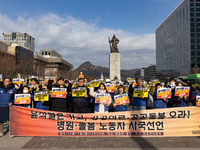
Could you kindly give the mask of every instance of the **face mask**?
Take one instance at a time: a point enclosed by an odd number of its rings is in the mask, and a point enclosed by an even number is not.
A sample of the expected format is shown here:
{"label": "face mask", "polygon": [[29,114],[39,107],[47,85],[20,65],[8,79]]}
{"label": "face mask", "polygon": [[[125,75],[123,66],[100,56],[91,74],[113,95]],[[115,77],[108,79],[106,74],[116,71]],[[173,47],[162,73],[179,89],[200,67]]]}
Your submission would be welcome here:
{"label": "face mask", "polygon": [[23,93],[28,93],[28,90],[23,90]]}

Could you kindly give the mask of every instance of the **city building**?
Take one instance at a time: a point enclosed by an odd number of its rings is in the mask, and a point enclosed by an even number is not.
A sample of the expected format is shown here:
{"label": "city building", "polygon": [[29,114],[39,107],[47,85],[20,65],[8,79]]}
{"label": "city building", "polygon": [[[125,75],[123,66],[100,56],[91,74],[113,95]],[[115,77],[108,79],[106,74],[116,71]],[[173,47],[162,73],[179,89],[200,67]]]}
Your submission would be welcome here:
{"label": "city building", "polygon": [[57,78],[61,77],[66,78],[67,76],[68,71],[72,69],[73,67],[73,65],[63,59],[62,60],[62,56],[54,50],[52,49],[42,49],[41,48],[40,53],[34,53],[34,68],[38,76],[53,76]]}
{"label": "city building", "polygon": [[156,79],[156,63],[152,64],[148,67],[145,67],[144,70],[144,79],[145,81],[149,81],[155,79]]}
{"label": "city building", "polygon": [[3,42],[9,45],[13,43],[17,43],[19,45],[27,48],[31,51],[34,52],[35,50],[35,44],[34,46],[35,39],[28,34],[26,33],[12,32],[14,33],[3,33]]}
{"label": "city building", "polygon": [[8,46],[7,52],[15,56],[15,72],[19,74],[20,74],[21,77],[26,77],[27,75],[34,74],[33,66],[34,62],[34,52],[25,47],[21,46],[20,45],[16,43],[12,43],[12,44]]}
{"label": "city building", "polygon": [[191,69],[200,67],[200,0],[183,0],[177,7],[159,26],[156,30],[156,68],[157,74],[165,76],[177,77],[177,75],[185,75],[189,74]]}
{"label": "city building", "polygon": [[9,76],[9,77],[13,77],[15,74],[15,55],[11,54],[7,52],[8,46],[8,45],[0,41],[0,74],[3,74],[4,77]]}
{"label": "city building", "polygon": [[143,68],[139,69],[139,70],[135,72],[135,77],[136,79],[139,78],[143,80],[144,78],[144,69],[146,68]]}

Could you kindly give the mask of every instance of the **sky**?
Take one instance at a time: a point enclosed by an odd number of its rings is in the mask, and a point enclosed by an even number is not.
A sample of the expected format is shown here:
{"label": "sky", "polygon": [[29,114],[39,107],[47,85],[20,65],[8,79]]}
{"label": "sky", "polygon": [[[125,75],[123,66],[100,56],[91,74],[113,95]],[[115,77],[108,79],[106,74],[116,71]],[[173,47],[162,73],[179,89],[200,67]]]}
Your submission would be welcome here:
{"label": "sky", "polygon": [[[55,0],[33,0],[29,1],[25,0],[0,0],[0,33],[6,33],[16,32],[27,33],[35,38],[35,51],[38,52],[42,49],[53,49],[60,53],[64,59],[73,65],[75,69],[85,61],[89,61],[93,64],[98,66],[102,65],[103,66],[109,67],[109,56],[110,50],[108,41],[108,37],[112,38],[114,33],[119,40],[118,49],[121,55],[121,69],[129,69],[146,67],[156,62],[155,56],[156,52],[155,33],[156,29],[166,18],[183,0]],[[3,41],[3,35],[0,34],[0,41]]]}

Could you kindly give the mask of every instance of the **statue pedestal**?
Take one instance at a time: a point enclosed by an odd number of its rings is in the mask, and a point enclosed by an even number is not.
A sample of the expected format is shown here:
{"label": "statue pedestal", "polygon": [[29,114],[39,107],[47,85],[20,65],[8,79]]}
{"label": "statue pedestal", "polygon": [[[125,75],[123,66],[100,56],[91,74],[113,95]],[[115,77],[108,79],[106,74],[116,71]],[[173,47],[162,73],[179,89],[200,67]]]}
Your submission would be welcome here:
{"label": "statue pedestal", "polygon": [[110,70],[109,75],[110,73],[110,79],[113,80],[115,76],[117,76],[118,80],[121,80],[121,76],[120,65],[120,53],[110,53],[109,58],[109,66]]}

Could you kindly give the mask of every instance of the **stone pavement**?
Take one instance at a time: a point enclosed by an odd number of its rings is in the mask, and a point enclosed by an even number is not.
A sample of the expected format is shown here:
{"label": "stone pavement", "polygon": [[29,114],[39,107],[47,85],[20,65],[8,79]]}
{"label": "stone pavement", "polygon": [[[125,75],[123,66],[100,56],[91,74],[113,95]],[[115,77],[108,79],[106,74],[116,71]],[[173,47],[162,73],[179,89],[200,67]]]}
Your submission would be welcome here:
{"label": "stone pavement", "polygon": [[[193,149],[200,150],[200,137],[180,137],[176,138],[172,137],[162,138],[163,137],[155,138],[156,137],[149,138],[151,137],[145,138],[123,138],[97,137],[93,138],[89,137],[73,137],[75,138],[69,137],[19,137],[9,138],[9,132],[7,132],[5,136],[0,138],[0,150],[7,150],[20,149],[27,150],[36,149],[41,150],[45,149],[56,150],[60,150],[64,149],[73,150],[77,149],[82,150],[94,149],[99,150],[106,150],[104,149],[113,150],[130,150],[128,149],[135,150],[172,150],[189,150]],[[5,128],[8,128],[8,124],[5,124]]]}

